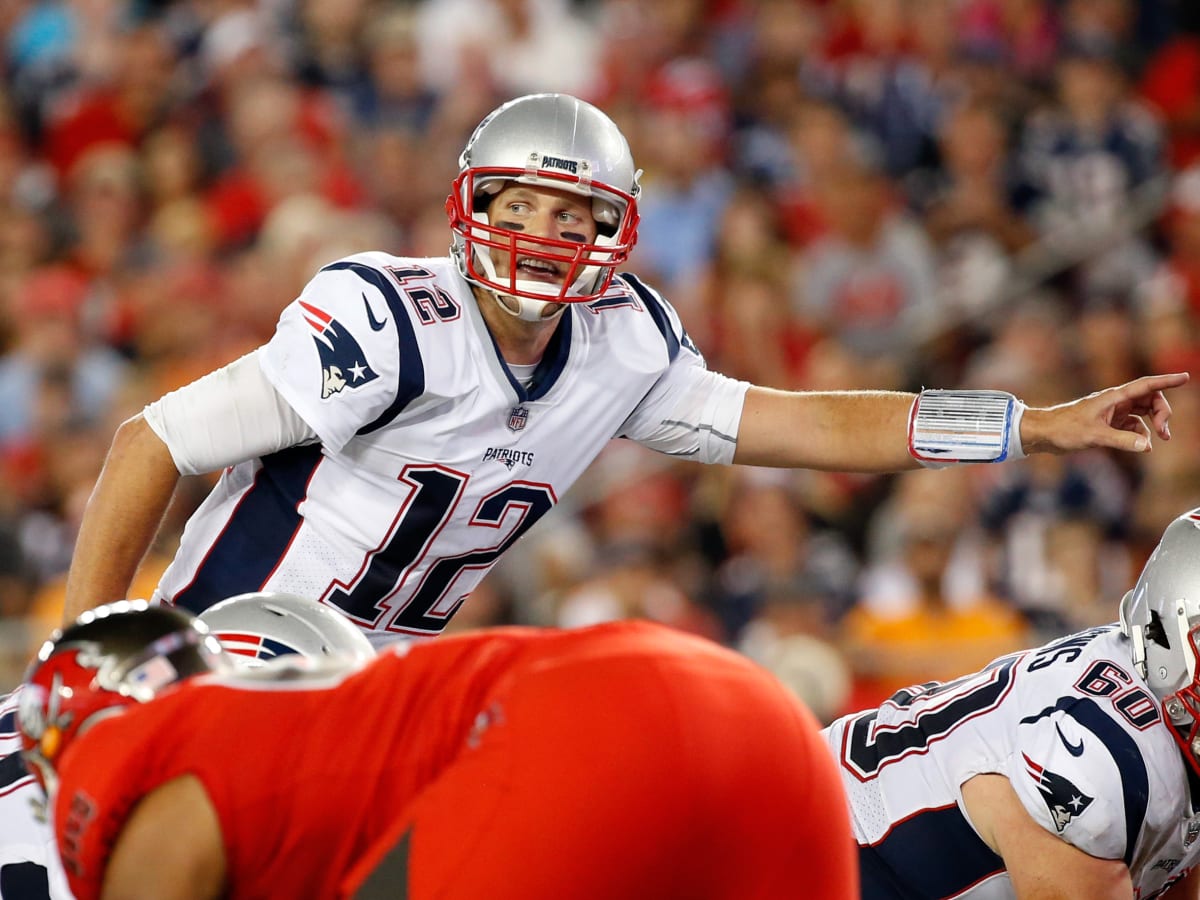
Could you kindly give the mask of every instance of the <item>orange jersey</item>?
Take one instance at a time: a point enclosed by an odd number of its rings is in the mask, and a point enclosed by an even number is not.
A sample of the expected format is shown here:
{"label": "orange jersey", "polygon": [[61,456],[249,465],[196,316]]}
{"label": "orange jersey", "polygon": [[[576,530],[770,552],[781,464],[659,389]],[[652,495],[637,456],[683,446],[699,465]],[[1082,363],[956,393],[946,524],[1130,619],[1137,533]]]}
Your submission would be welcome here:
{"label": "orange jersey", "polygon": [[56,830],[72,888],[79,900],[98,896],[108,856],[135,804],[154,788],[186,773],[199,778],[217,811],[225,845],[229,898],[331,898],[346,896],[403,842],[409,897],[672,896],[693,898],[774,896],[784,881],[808,891],[813,872],[831,871],[828,897],[854,897],[854,864],[845,805],[832,763],[808,714],[766,672],[714,644],[649,624],[624,622],[573,632],[508,629],[443,638],[401,654],[385,654],[355,674],[326,683],[205,677],[95,725],[64,753],[55,812]]}

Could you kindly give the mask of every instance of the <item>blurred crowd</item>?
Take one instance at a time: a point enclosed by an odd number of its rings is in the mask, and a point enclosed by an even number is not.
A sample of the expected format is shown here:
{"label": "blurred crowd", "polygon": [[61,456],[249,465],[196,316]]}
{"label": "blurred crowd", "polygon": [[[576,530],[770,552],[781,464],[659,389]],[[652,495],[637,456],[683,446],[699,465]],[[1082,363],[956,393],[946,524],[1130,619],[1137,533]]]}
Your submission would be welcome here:
{"label": "blurred crowd", "polygon": [[[498,102],[529,91],[565,90],[596,103],[619,122],[644,173],[640,239],[629,265],[671,300],[712,368],[765,385],[794,389],[994,387],[1046,406],[1148,373],[1200,368],[1200,8],[1186,0],[6,0],[0,13],[0,688],[15,680],[31,650],[56,623],[76,527],[116,425],[150,400],[267,340],[279,313],[321,264],[364,249],[437,257],[449,249],[443,204],[468,132]],[[874,702],[899,686],[962,673],[999,653],[1115,616],[1115,606],[1169,520],[1200,502],[1200,384],[1172,392],[1174,439],[1137,458],[1101,452],[887,477],[692,466],[616,441],[569,496],[508,555],[460,612],[455,627],[510,622],[572,625],[623,616],[650,616],[731,644],[777,670],[824,718]],[[186,478],[134,591],[148,596],[207,481]]]}

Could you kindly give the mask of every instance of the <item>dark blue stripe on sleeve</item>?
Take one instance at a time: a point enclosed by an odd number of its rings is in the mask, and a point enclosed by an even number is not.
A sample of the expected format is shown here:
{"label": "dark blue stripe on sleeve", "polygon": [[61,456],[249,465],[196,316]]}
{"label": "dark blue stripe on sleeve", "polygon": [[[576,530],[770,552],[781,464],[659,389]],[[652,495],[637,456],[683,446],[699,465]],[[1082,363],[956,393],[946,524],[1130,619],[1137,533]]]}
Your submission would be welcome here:
{"label": "dark blue stripe on sleeve", "polygon": [[198,614],[219,601],[240,593],[258,591],[286,551],[302,520],[298,507],[305,496],[308,483],[322,457],[320,444],[292,448],[264,457],[253,484],[240,500],[224,529],[201,564],[193,581],[175,596],[173,603]]}
{"label": "dark blue stripe on sleeve", "polygon": [[397,352],[399,373],[396,397],[386,410],[375,420],[359,429],[358,434],[368,434],[389,424],[414,399],[425,392],[425,376],[420,351],[407,311],[396,287],[383,272],[366,264],[345,260],[325,266],[322,271],[349,271],[378,289],[387,302],[396,326],[398,338]]}
{"label": "dark blue stripe on sleeve", "polygon": [[1021,720],[1023,724],[1028,724],[1059,711],[1065,712],[1094,734],[1108,750],[1117,766],[1121,778],[1124,810],[1126,847],[1122,858],[1127,866],[1131,865],[1138,837],[1144,825],[1148,803],[1149,783],[1145,761],[1134,739],[1094,701],[1088,698],[1063,697],[1053,706],[1034,716]]}
{"label": "dark blue stripe on sleeve", "polygon": [[911,900],[915,898],[944,898],[954,896],[1004,870],[1003,861],[981,840],[956,806],[924,811],[895,825],[885,838],[873,846],[859,847],[862,900]]}
{"label": "dark blue stripe on sleeve", "polygon": [[0,900],[50,900],[47,868],[32,862],[7,863],[0,868]]}
{"label": "dark blue stripe on sleeve", "polygon": [[670,318],[659,297],[647,286],[631,273],[621,273],[618,277],[624,281],[635,293],[642,302],[661,333],[667,346],[668,359],[672,361],[676,358],[680,349],[680,341],[673,328]]}
{"label": "dark blue stripe on sleeve", "polygon": [[0,792],[19,781],[31,776],[19,753],[13,753],[0,759]]}
{"label": "dark blue stripe on sleeve", "polygon": [[17,733],[16,720],[16,715],[15,711],[11,711],[3,715],[0,715],[0,735],[9,735]]}

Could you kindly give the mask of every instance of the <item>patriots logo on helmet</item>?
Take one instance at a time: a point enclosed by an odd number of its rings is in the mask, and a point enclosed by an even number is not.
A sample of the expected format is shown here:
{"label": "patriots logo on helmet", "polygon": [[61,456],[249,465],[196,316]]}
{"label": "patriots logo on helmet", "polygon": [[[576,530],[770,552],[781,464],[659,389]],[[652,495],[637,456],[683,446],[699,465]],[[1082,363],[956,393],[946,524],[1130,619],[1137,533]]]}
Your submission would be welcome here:
{"label": "patriots logo on helmet", "polygon": [[353,389],[361,387],[378,377],[377,373],[371,368],[360,345],[342,324],[324,311],[300,300],[299,304],[305,313],[305,320],[315,332],[313,338],[319,352],[322,368],[322,391],[321,396],[323,400],[347,388]]}
{"label": "patriots logo on helmet", "polygon": [[1037,785],[1043,799],[1046,804],[1058,832],[1061,833],[1072,818],[1079,815],[1088,808],[1095,798],[1085,794],[1066,778],[1050,771],[1033,761],[1027,755],[1022,754],[1026,764],[1026,772]]}
{"label": "patriots logo on helmet", "polygon": [[226,652],[250,660],[264,661],[291,654],[300,654],[299,649],[279,640],[251,632],[217,632],[216,635]]}

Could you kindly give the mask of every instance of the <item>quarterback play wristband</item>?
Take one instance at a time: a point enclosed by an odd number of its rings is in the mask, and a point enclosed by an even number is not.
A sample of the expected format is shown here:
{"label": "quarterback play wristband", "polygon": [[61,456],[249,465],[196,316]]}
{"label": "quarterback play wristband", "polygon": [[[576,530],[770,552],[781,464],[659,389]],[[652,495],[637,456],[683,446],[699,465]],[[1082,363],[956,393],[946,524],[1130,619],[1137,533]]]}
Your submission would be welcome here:
{"label": "quarterback play wristband", "polygon": [[1020,436],[1020,421],[1026,406],[1011,393],[991,390],[926,390],[919,393],[911,408],[908,429],[909,453],[924,466],[934,468],[960,463],[1000,462],[1024,457]]}

